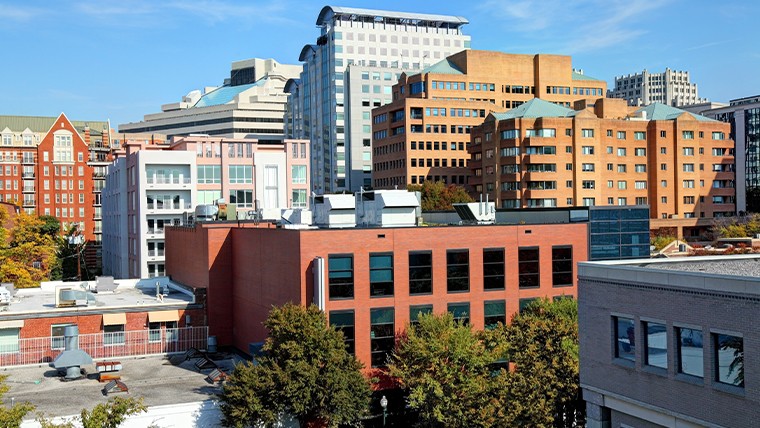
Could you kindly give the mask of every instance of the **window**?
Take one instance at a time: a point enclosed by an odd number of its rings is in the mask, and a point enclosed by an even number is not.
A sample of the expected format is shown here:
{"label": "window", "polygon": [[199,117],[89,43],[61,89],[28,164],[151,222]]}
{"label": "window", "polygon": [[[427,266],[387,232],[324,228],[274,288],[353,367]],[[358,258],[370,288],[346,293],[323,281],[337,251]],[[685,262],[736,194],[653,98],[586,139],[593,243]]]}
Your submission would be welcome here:
{"label": "window", "polygon": [[595,206],[595,198],[591,197],[589,198],[583,198],[582,204],[583,202],[583,206]]}
{"label": "window", "polygon": [[624,131],[617,131],[617,139],[626,139],[626,132]]}
{"label": "window", "polygon": [[374,297],[383,296],[392,296],[394,292],[393,257],[392,253],[371,253],[369,262],[370,268],[370,296]]}
{"label": "window", "polygon": [[591,172],[593,172],[595,169],[595,164],[591,163],[583,163],[582,166],[582,171]]}
{"label": "window", "polygon": [[635,360],[635,335],[634,320],[630,318],[620,317],[613,317],[614,328],[615,352],[614,357],[634,362]]}
{"label": "window", "polygon": [[306,165],[292,165],[291,168],[292,184],[306,184]]}
{"label": "window", "polygon": [[370,310],[370,316],[371,366],[374,367],[381,367],[386,365],[387,358],[394,348],[395,344],[394,308],[379,308]]}
{"label": "window", "polygon": [[51,349],[54,350],[65,349],[64,333],[65,327],[75,325],[75,324],[67,323],[69,324],[55,324],[51,326]]}
{"label": "window", "polygon": [[328,255],[328,275],[329,299],[350,299],[354,297],[353,257],[352,255]]}
{"label": "window", "polygon": [[635,156],[646,156],[646,148],[635,148],[634,151]]}
{"label": "window", "polygon": [[635,131],[634,134],[634,139],[637,140],[645,140],[646,138],[646,133],[641,131]]}
{"label": "window", "polygon": [[715,140],[722,140],[725,138],[725,134],[722,132],[712,132],[712,139]]}
{"label": "window", "polygon": [[594,189],[595,187],[595,181],[593,180],[583,180],[582,183],[582,188],[585,189]]}
{"label": "window", "polygon": [[0,354],[15,353],[19,351],[19,338],[20,328],[4,328],[0,330]]}
{"label": "window", "polygon": [[627,189],[627,181],[617,181],[617,188],[621,190],[623,190]]}
{"label": "window", "polygon": [[646,365],[661,368],[666,370],[668,366],[667,345],[667,330],[664,324],[652,322],[646,322],[644,325],[646,343],[645,350],[644,361]]}
{"label": "window", "polygon": [[539,298],[522,298],[524,299],[519,299],[519,312],[521,313],[535,302]]}
{"label": "window", "polygon": [[252,184],[252,167],[244,165],[231,165],[228,167],[229,181],[230,184]]}
{"label": "window", "polygon": [[463,292],[469,290],[469,254],[468,250],[447,250],[447,290],[449,293],[454,292]]}
{"label": "window", "polygon": [[676,338],[678,342],[677,369],[679,373],[685,374],[702,378],[704,375],[703,336],[702,331],[688,328],[676,328]]}
{"label": "window", "polygon": [[694,154],[694,148],[692,147],[684,147],[683,150],[683,155],[686,156],[693,156]]}
{"label": "window", "polygon": [[426,314],[427,315],[432,314],[433,310],[433,305],[411,305],[410,308],[410,320],[409,325],[416,325],[420,322],[418,319],[420,315]]}
{"label": "window", "polygon": [[68,131],[57,131],[54,137],[54,161],[59,162],[73,162],[73,155],[72,134]]}
{"label": "window", "polygon": [[529,247],[527,248],[519,248],[518,253],[518,264],[519,288],[538,288],[540,285],[539,249],[535,247]]}
{"label": "window", "polygon": [[582,137],[587,138],[593,138],[594,136],[594,129],[582,129],[582,134],[581,132]]}
{"label": "window", "polygon": [[254,206],[253,201],[253,190],[230,190],[229,195],[229,201],[231,204],[235,204],[239,207],[251,208]]}
{"label": "window", "polygon": [[682,138],[685,139],[694,139],[694,132],[692,131],[682,131]]}
{"label": "window", "polygon": [[638,173],[645,173],[646,171],[646,164],[636,164],[635,167],[635,172]]}
{"label": "window", "polygon": [[484,301],[484,325],[485,329],[492,329],[497,327],[499,323],[506,324],[506,317],[505,300],[498,300],[494,301]]}
{"label": "window", "polygon": [[124,332],[125,330],[125,324],[118,324],[116,325],[107,325],[103,326],[104,337],[103,338],[103,345],[123,345],[125,342]]}
{"label": "window", "polygon": [[552,247],[552,268],[553,286],[556,287],[573,286],[573,265],[572,246],[563,246],[561,247]]}
{"label": "window", "polygon": [[683,187],[686,188],[694,188],[695,181],[693,180],[683,180]]}
{"label": "window", "polygon": [[713,344],[714,350],[713,357],[715,368],[714,370],[716,382],[732,385],[744,388],[744,373],[743,360],[744,354],[742,337],[724,334],[717,334],[713,333]]}
{"label": "window", "polygon": [[617,167],[617,172],[622,173],[626,173],[627,171],[627,166],[624,164],[618,164]]}
{"label": "window", "polygon": [[197,168],[197,180],[199,184],[217,184],[221,183],[221,177],[220,166],[206,165],[198,165]]}
{"label": "window", "polygon": [[355,354],[355,319],[354,310],[348,311],[331,311],[329,314],[329,324],[337,330],[342,332],[347,352],[351,354]]}
{"label": "window", "polygon": [[593,155],[594,153],[594,147],[592,146],[582,146],[582,154],[587,155]]}
{"label": "window", "polygon": [[470,324],[470,307],[469,303],[463,302],[461,303],[449,303],[447,306],[447,310],[453,315],[454,321],[463,324]]}
{"label": "window", "polygon": [[177,329],[177,321],[168,321],[164,322],[149,322],[149,342],[161,342],[161,330],[163,326],[165,330],[165,337],[167,342],[177,342],[179,339]]}
{"label": "window", "polygon": [[617,156],[626,156],[626,148],[617,148]]}
{"label": "window", "polygon": [[694,164],[689,163],[685,163],[684,165],[683,163],[683,171],[686,172],[694,172]]}
{"label": "window", "polygon": [[291,196],[291,208],[307,208],[307,193],[306,189],[293,189]]}
{"label": "window", "polygon": [[505,287],[504,281],[505,273],[505,252],[503,248],[497,248],[493,249],[483,249],[483,284],[484,290],[503,290]]}
{"label": "window", "polygon": [[409,252],[409,295],[420,294],[427,294],[432,293],[432,253],[429,251],[418,251],[414,252]]}

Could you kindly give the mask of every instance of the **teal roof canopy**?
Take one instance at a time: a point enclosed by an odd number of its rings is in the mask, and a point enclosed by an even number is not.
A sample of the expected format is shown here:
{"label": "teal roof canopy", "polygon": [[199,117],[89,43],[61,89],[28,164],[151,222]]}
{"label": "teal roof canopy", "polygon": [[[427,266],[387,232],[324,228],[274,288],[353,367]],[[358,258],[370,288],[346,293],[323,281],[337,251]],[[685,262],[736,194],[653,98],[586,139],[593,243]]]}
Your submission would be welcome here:
{"label": "teal roof canopy", "polygon": [[572,73],[572,80],[577,80],[596,81],[601,81],[601,79],[599,79],[579,73],[578,73],[574,71]]}
{"label": "teal roof canopy", "polygon": [[718,121],[696,114],[661,103],[653,103],[635,111],[638,114],[645,111],[647,120],[674,120],[683,114],[686,114],[691,116],[698,121],[703,122],[716,122]]}
{"label": "teal roof canopy", "polygon": [[427,74],[428,73],[441,74],[462,75],[465,73],[459,69],[455,64],[448,59],[443,60],[438,62],[425,68],[418,72],[411,73],[407,73],[407,75]]}
{"label": "teal roof canopy", "polygon": [[207,107],[227,104],[233,101],[240,93],[257,86],[261,86],[266,81],[266,77],[265,77],[253,83],[249,84],[233,86],[223,86],[216,89],[203,95],[193,107]]}
{"label": "teal roof canopy", "polygon": [[493,113],[494,118],[498,120],[503,120],[517,118],[529,118],[552,117],[570,117],[575,115],[576,111],[538,98],[533,99],[513,109],[499,113]]}

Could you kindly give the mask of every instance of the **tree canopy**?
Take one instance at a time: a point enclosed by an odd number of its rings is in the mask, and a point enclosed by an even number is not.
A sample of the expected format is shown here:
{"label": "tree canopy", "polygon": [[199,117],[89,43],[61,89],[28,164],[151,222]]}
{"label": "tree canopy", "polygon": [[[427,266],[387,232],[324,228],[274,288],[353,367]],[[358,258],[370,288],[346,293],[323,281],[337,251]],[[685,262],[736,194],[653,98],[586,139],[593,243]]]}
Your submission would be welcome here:
{"label": "tree canopy", "polygon": [[421,208],[424,211],[449,210],[453,210],[453,203],[462,203],[473,202],[473,200],[463,187],[452,184],[447,185],[440,181],[432,181],[428,180],[421,185],[407,185],[408,191],[420,191],[422,195]]}
{"label": "tree canopy", "polygon": [[455,323],[451,314],[420,315],[418,324],[409,327],[405,336],[400,340],[391,360],[390,371],[407,391],[409,405],[419,412],[419,425],[428,427],[493,426],[550,426],[563,427],[578,426],[584,422],[584,403],[580,397],[578,359],[577,304],[569,298],[553,302],[540,299],[515,316],[507,326],[500,324],[492,330],[474,331],[468,326]]}
{"label": "tree canopy", "polygon": [[339,425],[355,423],[368,412],[370,392],[369,383],[361,373],[362,365],[355,357],[347,352],[342,333],[327,325],[325,314],[312,304],[307,308],[291,304],[273,308],[265,324],[269,335],[262,349],[263,353],[255,362],[239,364],[225,383],[221,397],[221,409],[223,416],[223,424],[230,427],[265,426],[269,427],[276,426],[281,419],[289,416],[297,419],[302,427],[319,426],[335,427]]}
{"label": "tree canopy", "polygon": [[[49,224],[39,217],[21,211],[15,219],[13,228],[9,231],[3,227],[0,236],[0,282],[14,282],[17,288],[25,288],[38,286],[41,281],[50,279],[51,270],[57,265],[57,244],[54,236],[49,233]],[[4,223],[8,219],[6,210],[0,210],[0,223]]]}
{"label": "tree canopy", "polygon": [[[26,402],[21,403],[17,403],[10,407],[6,405],[0,407],[0,427],[9,428],[19,428],[23,419],[28,413],[34,410],[34,406]],[[10,390],[6,382],[8,376],[6,375],[0,375],[0,400]]]}

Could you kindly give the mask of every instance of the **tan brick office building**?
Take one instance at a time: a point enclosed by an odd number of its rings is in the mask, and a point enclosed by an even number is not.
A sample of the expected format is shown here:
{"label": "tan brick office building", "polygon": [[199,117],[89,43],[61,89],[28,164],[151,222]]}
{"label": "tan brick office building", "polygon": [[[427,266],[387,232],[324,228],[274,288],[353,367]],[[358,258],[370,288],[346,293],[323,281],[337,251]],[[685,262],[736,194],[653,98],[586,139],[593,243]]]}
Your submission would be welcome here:
{"label": "tan brick office building", "polygon": [[[576,101],[576,110],[570,109],[537,99],[506,112],[491,114],[482,125],[473,129],[470,166],[473,196],[486,195],[501,208],[586,206],[595,205],[650,205],[650,217],[676,227],[679,236],[689,236],[690,230],[684,235],[683,227],[698,229],[708,218],[735,215],[735,205],[733,141],[727,138],[731,128],[726,124],[661,104],[630,110],[621,99],[601,99]],[[660,227],[655,220],[651,227]]]}
{"label": "tan brick office building", "polygon": [[416,73],[404,73],[393,89],[393,102],[373,110],[373,137],[372,141],[373,183],[374,188],[403,188],[408,184],[419,184],[427,180],[443,181],[449,183],[465,184],[469,171],[467,164],[471,128],[481,124],[489,113],[511,109],[537,97],[569,107],[573,101],[582,98],[603,96],[606,91],[606,82],[588,77],[573,71],[570,56],[509,54],[490,51],[466,50],[453,55]]}

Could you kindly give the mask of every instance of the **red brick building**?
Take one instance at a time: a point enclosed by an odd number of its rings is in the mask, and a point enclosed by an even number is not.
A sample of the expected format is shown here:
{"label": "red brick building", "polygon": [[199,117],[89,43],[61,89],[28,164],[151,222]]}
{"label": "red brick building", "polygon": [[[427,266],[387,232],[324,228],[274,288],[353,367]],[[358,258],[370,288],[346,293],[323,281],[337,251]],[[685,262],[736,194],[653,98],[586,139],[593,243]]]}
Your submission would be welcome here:
{"label": "red brick building", "polygon": [[199,223],[192,227],[166,228],[166,268],[173,281],[190,287],[205,288],[210,334],[218,336],[219,345],[231,345],[248,352],[250,345],[264,340],[267,334],[263,324],[272,306],[291,302],[304,305],[316,302],[327,314],[332,325],[340,326],[347,338],[348,347],[367,367],[383,365],[386,353],[393,348],[396,335],[421,312],[442,313],[448,311],[479,329],[508,320],[521,306],[538,297],[576,296],[575,266],[578,261],[588,260],[587,223],[487,225],[422,227],[327,229],[280,229],[262,223]]}

